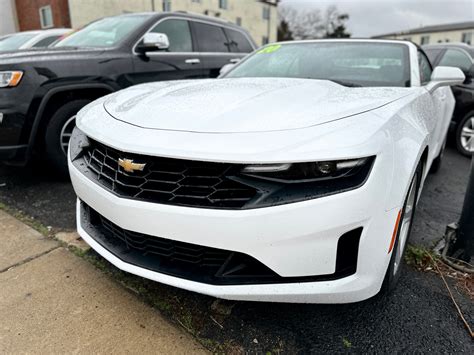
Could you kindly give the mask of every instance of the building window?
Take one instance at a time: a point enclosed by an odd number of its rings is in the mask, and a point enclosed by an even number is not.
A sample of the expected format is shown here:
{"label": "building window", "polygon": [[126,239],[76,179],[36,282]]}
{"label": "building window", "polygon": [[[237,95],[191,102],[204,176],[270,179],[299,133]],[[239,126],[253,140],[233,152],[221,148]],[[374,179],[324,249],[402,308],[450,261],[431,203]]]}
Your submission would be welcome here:
{"label": "building window", "polygon": [[201,3],[201,0],[192,0],[193,3]]}
{"label": "building window", "polygon": [[242,26],[242,18],[241,17],[237,17],[236,19],[236,23],[238,26]]}
{"label": "building window", "polygon": [[464,32],[466,33],[462,33],[462,37],[461,42],[465,43],[469,45],[471,45],[472,41],[472,32]]}
{"label": "building window", "polygon": [[430,37],[428,36],[422,36],[421,39],[420,45],[424,45],[429,44],[429,41]]}
{"label": "building window", "polygon": [[53,19],[52,10],[50,5],[42,7],[39,10],[41,26],[43,28],[50,28],[54,26]]}
{"label": "building window", "polygon": [[265,45],[269,43],[269,38],[267,36],[263,36],[262,39],[262,45]]}
{"label": "building window", "polygon": [[268,6],[264,6],[266,7],[263,7],[263,11],[262,16],[264,20],[269,20],[270,18],[270,8]]}
{"label": "building window", "polygon": [[162,9],[163,7],[163,12],[170,12],[171,10],[171,0],[163,0]]}
{"label": "building window", "polygon": [[228,7],[228,0],[219,0],[219,8],[222,9],[227,9]]}

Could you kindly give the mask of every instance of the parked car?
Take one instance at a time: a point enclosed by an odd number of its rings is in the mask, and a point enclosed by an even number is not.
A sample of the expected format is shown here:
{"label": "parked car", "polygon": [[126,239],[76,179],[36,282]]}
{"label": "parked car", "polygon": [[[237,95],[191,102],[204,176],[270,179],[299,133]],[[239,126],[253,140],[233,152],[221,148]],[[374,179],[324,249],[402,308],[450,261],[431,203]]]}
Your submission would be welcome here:
{"label": "parked car", "polygon": [[455,99],[448,85],[461,83],[465,77],[458,68],[438,67],[433,71],[426,55],[411,42],[380,40],[321,40],[271,44],[256,51],[216,80],[188,80],[138,85],[95,101],[80,111],[69,147],[69,166],[72,183],[77,194],[77,218],[79,235],[101,255],[119,268],[142,277],[216,297],[236,300],[337,303],[354,302],[369,298],[380,291],[393,289],[398,279],[420,191],[428,171],[439,168]]}
{"label": "parked car", "polygon": [[25,164],[34,152],[47,156],[54,166],[67,175],[66,151],[77,113],[83,106],[100,97],[129,86],[146,82],[181,79],[211,78],[218,76],[220,68],[228,63],[238,61],[256,46],[246,31],[231,23],[208,17],[183,13],[139,13],[101,19],[72,34],[47,50],[26,51],[0,56],[0,159],[13,164]]}
{"label": "parked car", "polygon": [[456,100],[456,104],[452,121],[452,130],[458,151],[467,156],[471,156],[474,152],[474,47],[464,44],[438,44],[436,45],[428,45],[423,47],[433,65],[452,66],[460,68],[464,73],[466,77],[464,83],[451,87]]}
{"label": "parked car", "polygon": [[72,32],[72,29],[58,28],[53,29],[32,31],[26,31],[7,35],[0,37],[0,52],[7,52],[26,49],[37,48],[44,48],[49,46],[63,37]]}

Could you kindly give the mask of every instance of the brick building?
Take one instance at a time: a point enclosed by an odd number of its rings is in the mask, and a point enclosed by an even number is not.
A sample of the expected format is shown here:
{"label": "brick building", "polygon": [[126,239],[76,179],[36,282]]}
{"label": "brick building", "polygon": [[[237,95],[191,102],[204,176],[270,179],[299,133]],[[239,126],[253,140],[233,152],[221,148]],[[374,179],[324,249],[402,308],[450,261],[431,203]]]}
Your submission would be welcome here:
{"label": "brick building", "polygon": [[278,23],[277,0],[0,0],[1,1],[11,1],[15,3],[18,20],[18,31],[57,27],[71,27],[77,29],[101,17],[117,15],[130,12],[161,11],[187,11],[221,18],[240,25],[248,30],[258,45],[276,41]]}
{"label": "brick building", "polygon": [[71,23],[69,11],[69,0],[15,0],[17,12],[19,29],[21,31],[43,29],[56,27],[57,28],[67,28],[71,27]]}

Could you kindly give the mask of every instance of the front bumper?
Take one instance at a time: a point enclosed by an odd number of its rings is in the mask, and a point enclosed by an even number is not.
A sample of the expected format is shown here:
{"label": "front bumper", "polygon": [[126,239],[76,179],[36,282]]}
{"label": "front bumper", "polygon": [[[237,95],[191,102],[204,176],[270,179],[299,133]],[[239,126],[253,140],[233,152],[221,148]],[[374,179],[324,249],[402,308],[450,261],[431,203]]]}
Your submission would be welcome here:
{"label": "front bumper", "polygon": [[327,197],[279,206],[249,210],[219,210],[172,206],[125,199],[115,196],[87,178],[70,163],[69,165],[72,182],[79,199],[95,209],[98,213],[123,229],[177,241],[239,252],[253,257],[282,277],[300,277],[331,274],[336,270],[337,242],[340,236],[351,230],[362,227],[358,255],[357,270],[353,275],[330,281],[274,283],[268,284],[216,285],[193,281],[157,272],[125,262],[105,248],[88,233],[82,224],[80,206],[78,202],[78,230],[83,239],[102,256],[122,270],[153,280],[181,288],[225,299],[240,300],[311,303],[343,303],[360,301],[375,295],[380,289],[391,256],[387,253],[398,210],[385,211],[385,203],[387,174],[391,171],[385,164],[383,159],[377,159],[368,181],[359,189]]}

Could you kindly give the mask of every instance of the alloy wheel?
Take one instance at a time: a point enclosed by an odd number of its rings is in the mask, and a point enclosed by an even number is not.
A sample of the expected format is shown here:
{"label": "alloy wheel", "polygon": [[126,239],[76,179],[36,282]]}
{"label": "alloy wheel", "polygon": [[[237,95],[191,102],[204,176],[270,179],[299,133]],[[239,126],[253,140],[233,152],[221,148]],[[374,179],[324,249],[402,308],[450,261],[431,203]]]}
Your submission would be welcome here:
{"label": "alloy wheel", "polygon": [[73,116],[66,121],[62,128],[60,135],[60,140],[61,148],[64,154],[67,155],[67,151],[69,142],[72,134],[72,132],[75,126],[75,122],[76,116]]}
{"label": "alloy wheel", "polygon": [[416,203],[417,188],[418,174],[415,174],[409,192],[406,204],[402,215],[399,239],[397,247],[395,251],[396,253],[393,270],[393,273],[396,274],[402,262],[402,259],[406,244],[409,234],[413,219]]}
{"label": "alloy wheel", "polygon": [[462,147],[468,152],[474,152],[474,117],[469,117],[471,118],[467,119],[461,131],[461,136],[460,138]]}

